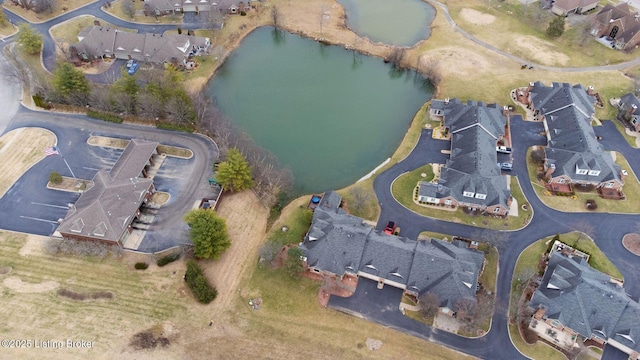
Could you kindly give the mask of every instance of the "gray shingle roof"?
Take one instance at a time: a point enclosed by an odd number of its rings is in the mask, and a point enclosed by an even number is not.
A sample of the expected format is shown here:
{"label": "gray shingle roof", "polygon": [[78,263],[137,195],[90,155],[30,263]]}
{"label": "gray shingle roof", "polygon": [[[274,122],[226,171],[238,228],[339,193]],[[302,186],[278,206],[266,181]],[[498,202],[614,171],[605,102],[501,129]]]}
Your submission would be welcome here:
{"label": "gray shingle roof", "polygon": [[[603,339],[613,338],[637,351],[640,350],[640,308],[638,303],[629,298],[622,287],[615,283],[610,281],[610,277],[590,267],[584,259],[563,254],[559,252],[552,252],[542,282],[532,297],[531,304],[533,308],[543,307],[546,311],[545,317],[560,321],[564,327],[568,327],[587,338],[593,335]],[[631,341],[626,337],[628,333],[632,334]]]}
{"label": "gray shingle roof", "polygon": [[[362,219],[342,212],[338,212],[335,208],[318,206],[315,210],[311,226],[300,247],[307,257],[307,264],[312,267],[340,275],[361,272],[377,276],[406,286],[407,290],[421,294],[428,292],[436,293],[444,305],[452,305],[461,298],[475,299],[476,286],[479,273],[482,268],[484,257],[483,253],[465,246],[464,242],[456,241],[450,243],[434,239],[427,241],[417,241],[377,232],[371,226],[364,224]],[[335,201],[339,196],[336,192],[327,197]]]}
{"label": "gray shingle roof", "polygon": [[[505,177],[501,173],[497,165],[497,155],[496,148],[497,142],[504,133],[507,120],[499,105],[470,101],[464,104],[458,99],[452,99],[447,102],[439,100],[432,100],[431,107],[443,111],[444,123],[452,135],[451,140],[451,155],[442,171],[437,185],[422,182],[419,187],[419,194],[436,198],[451,196],[459,202],[471,203],[486,206],[500,205],[508,209],[508,202],[511,196]],[[464,191],[469,191],[486,195],[485,199],[463,196]]]}
{"label": "gray shingle roof", "polygon": [[[595,113],[595,98],[587,94],[586,90],[580,85],[571,86],[567,83],[555,83],[550,87],[546,87],[540,82],[536,82],[531,91],[531,99],[534,105],[534,109],[539,110],[544,115],[548,130],[548,143],[546,153],[548,164],[554,164],[556,169],[551,176],[555,177],[565,175],[576,181],[602,182],[612,180],[616,180],[622,183],[620,179],[620,167],[616,165],[609,153],[605,151],[596,138],[591,122],[591,118]],[[590,175],[577,175],[575,165],[579,165],[580,169],[599,170],[600,174],[596,176]]]}
{"label": "gray shingle roof", "polygon": [[73,208],[69,210],[65,218],[57,229],[60,233],[93,238],[105,241],[118,242],[121,238],[137,212],[153,182],[151,179],[138,177],[156,147],[159,143],[136,140],[132,140],[113,167],[110,173],[103,169],[99,170],[93,180],[95,185],[82,193]]}
{"label": "gray shingle roof", "polygon": [[620,106],[625,113],[628,110],[635,104],[636,108],[632,110],[632,114],[636,115],[640,115],[640,101],[633,93],[629,93],[624,95],[620,98]]}

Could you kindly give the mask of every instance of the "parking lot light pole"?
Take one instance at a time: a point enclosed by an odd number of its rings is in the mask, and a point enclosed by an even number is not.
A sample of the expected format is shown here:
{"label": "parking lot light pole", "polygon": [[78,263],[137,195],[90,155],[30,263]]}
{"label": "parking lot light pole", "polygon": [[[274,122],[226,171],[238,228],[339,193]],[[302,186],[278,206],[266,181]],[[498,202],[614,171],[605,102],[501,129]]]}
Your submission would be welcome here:
{"label": "parking lot light pole", "polygon": [[64,157],[60,151],[61,150],[57,147],[52,148],[57,152],[58,155],[60,155],[66,165],[72,176],[75,181],[77,182],[78,180],[72,170],[66,159]]}

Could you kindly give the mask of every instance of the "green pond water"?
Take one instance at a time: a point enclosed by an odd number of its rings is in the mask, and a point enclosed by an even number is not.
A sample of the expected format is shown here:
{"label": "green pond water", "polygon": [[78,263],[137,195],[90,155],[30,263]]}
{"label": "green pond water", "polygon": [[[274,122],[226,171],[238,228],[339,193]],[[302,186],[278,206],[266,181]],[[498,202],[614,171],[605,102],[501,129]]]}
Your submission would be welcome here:
{"label": "green pond water", "polygon": [[328,46],[269,27],[262,27],[251,33],[219,69],[208,85],[209,91],[220,110],[234,123],[249,134],[258,144],[274,153],[282,164],[290,168],[295,178],[295,194],[308,193],[340,188],[352,183],[368,173],[390,156],[400,143],[414,115],[431,96],[433,91],[431,84],[412,71],[397,72],[380,59],[363,56],[336,46]]}
{"label": "green pond water", "polygon": [[435,10],[431,5],[419,0],[337,0],[345,9],[347,17],[347,24],[354,32],[375,42],[380,42],[391,45],[406,46],[412,46],[421,40],[426,39],[430,36],[430,25],[435,17]]}

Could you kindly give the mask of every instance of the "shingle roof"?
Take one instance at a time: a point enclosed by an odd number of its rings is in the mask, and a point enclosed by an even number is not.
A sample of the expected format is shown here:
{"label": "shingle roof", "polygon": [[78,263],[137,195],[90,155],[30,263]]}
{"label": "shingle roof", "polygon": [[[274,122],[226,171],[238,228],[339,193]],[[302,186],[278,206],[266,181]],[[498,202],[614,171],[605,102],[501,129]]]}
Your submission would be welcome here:
{"label": "shingle roof", "polygon": [[[437,185],[426,183],[420,183],[419,194],[436,198],[451,196],[460,202],[472,203],[484,206],[500,205],[508,209],[508,202],[511,196],[507,184],[505,176],[502,176],[497,163],[497,155],[496,148],[497,142],[504,133],[507,119],[503,114],[499,105],[468,101],[465,105],[458,99],[452,99],[447,102],[439,100],[432,100],[431,107],[443,111],[444,123],[451,133],[451,153],[450,158],[442,169]],[[463,196],[465,191],[487,195],[485,199]]]}
{"label": "shingle roof", "polygon": [[632,114],[636,115],[640,115],[640,101],[633,93],[629,93],[624,95],[620,98],[620,106],[625,112],[631,108],[634,104],[637,108],[633,109]]}
{"label": "shingle roof", "polygon": [[595,17],[595,20],[603,24],[609,24],[611,21],[620,20],[623,27],[623,31],[627,29],[635,20],[634,16],[638,13],[636,12],[632,12],[629,6],[625,1],[617,5],[606,4]]}
{"label": "shingle roof", "polygon": [[579,7],[583,8],[598,2],[598,0],[555,0],[553,4],[558,7],[566,11],[571,11]]}
{"label": "shingle roof", "polygon": [[[535,109],[540,111],[544,116],[547,127],[549,140],[546,151],[547,163],[555,165],[555,170],[552,174],[553,177],[565,175],[576,181],[602,182],[612,180],[621,182],[620,177],[620,167],[616,165],[609,153],[605,151],[596,138],[591,122],[591,118],[595,113],[595,98],[589,95],[581,85],[572,86],[567,83],[553,83],[550,88],[540,82],[536,82],[531,91],[531,99]],[[580,175],[576,173],[577,165],[580,169],[595,170],[600,171],[599,175]]]}
{"label": "shingle roof", "polygon": [[[434,239],[427,241],[417,241],[377,232],[371,226],[364,224],[362,219],[345,213],[336,211],[335,207],[318,206],[315,210],[309,231],[300,247],[307,257],[307,264],[312,267],[340,275],[361,272],[377,276],[406,286],[407,290],[421,294],[428,292],[437,294],[444,305],[451,306],[461,298],[475,299],[476,286],[479,273],[482,268],[484,257],[483,253],[465,246],[464,242],[456,241],[450,243]],[[328,198],[335,200],[339,195],[332,191]]]}
{"label": "shingle roof", "polygon": [[563,326],[568,327],[587,338],[594,335],[604,339],[612,338],[637,351],[640,350],[640,308],[638,304],[627,296],[623,288],[616,283],[612,282],[610,277],[590,267],[584,259],[553,251],[550,256],[542,282],[532,297],[531,306],[535,308],[541,307],[546,310],[545,314],[547,318],[558,320]]}
{"label": "shingle roof", "polygon": [[93,180],[95,185],[83,192],[72,209],[71,208],[57,230],[64,234],[79,235],[107,241],[118,242],[131,222],[153,182],[151,179],[138,177],[158,143],[138,140],[132,140],[113,167],[110,173],[103,169],[98,171]]}

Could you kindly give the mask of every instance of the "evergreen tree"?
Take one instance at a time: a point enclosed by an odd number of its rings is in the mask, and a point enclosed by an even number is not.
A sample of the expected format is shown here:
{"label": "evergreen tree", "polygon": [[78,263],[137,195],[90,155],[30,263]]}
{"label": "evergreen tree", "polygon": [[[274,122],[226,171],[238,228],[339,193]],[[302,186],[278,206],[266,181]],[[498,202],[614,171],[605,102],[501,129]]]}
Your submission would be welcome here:
{"label": "evergreen tree", "polygon": [[563,16],[558,16],[553,19],[550,23],[546,31],[546,34],[550,37],[555,38],[560,36],[563,34],[565,26],[565,17]]}
{"label": "evergreen tree", "polygon": [[216,177],[218,181],[224,188],[234,192],[239,192],[253,187],[254,183],[252,176],[252,170],[247,161],[240,151],[234,148],[229,150],[227,154],[227,160],[219,164]]}
{"label": "evergreen tree", "polygon": [[190,237],[194,245],[194,254],[197,258],[206,259],[217,259],[231,246],[231,242],[228,236],[225,220],[217,216],[215,212],[211,210],[199,209],[195,209],[187,213],[184,218],[185,222],[190,226]]}
{"label": "evergreen tree", "polygon": [[43,41],[43,36],[29,25],[25,23],[21,23],[18,27],[19,29],[17,42],[24,48],[27,53],[33,55],[39,53],[42,47]]}

